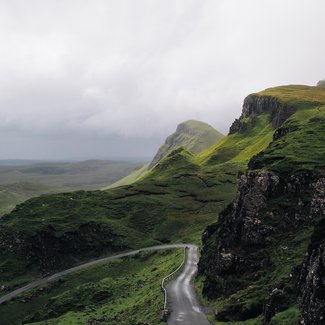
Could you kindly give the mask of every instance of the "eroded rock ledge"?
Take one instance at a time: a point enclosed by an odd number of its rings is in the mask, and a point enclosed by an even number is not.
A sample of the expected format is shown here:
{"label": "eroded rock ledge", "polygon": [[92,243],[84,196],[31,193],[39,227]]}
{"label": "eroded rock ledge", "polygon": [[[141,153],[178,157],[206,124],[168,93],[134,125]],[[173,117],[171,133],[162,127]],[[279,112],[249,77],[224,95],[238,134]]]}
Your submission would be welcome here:
{"label": "eroded rock ledge", "polygon": [[[277,266],[272,263],[271,252],[273,247],[284,241],[289,233],[294,233],[310,227],[324,217],[325,197],[325,179],[312,172],[303,171],[286,176],[266,170],[250,171],[238,177],[237,194],[232,204],[220,214],[218,223],[207,228],[203,236],[203,243],[202,256],[199,266],[199,272],[206,277],[203,292],[207,297],[214,299],[218,297],[229,297],[238,291],[255,285],[261,279],[275,270]],[[294,279],[300,277],[300,302],[303,324],[321,324],[314,319],[323,319],[325,310],[325,242],[311,249],[302,269],[295,270],[295,274],[287,274],[294,288]],[[220,321],[230,321],[233,314],[239,320],[244,320],[264,314],[265,324],[278,312],[285,309],[286,304],[277,304],[282,299],[287,301],[287,292],[281,288],[273,287],[265,297],[261,297],[261,302],[250,309],[238,302],[219,314]],[[324,237],[324,232],[319,237]],[[303,261],[304,251],[301,258]]]}
{"label": "eroded rock ledge", "polygon": [[243,106],[242,114],[239,119],[236,119],[230,127],[229,134],[232,134],[236,132],[245,132],[249,126],[255,123],[256,116],[265,113],[270,113],[270,122],[273,128],[277,128],[282,125],[285,120],[295,112],[294,108],[288,105],[281,103],[277,98],[269,96],[263,96],[252,94],[245,98]]}

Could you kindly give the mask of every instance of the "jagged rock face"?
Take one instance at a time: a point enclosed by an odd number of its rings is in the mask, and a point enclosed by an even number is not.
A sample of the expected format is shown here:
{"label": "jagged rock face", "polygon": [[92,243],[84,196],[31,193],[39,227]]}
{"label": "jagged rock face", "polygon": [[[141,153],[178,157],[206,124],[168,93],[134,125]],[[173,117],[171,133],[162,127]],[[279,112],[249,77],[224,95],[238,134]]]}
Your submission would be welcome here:
{"label": "jagged rock face", "polygon": [[301,311],[301,324],[310,325],[325,324],[325,237],[325,178],[321,178],[315,185],[315,193],[312,201],[311,212],[315,215],[320,214],[324,217],[316,226],[311,241],[309,251],[301,270],[298,286],[299,290],[299,304]]}
{"label": "jagged rock face", "polygon": [[271,292],[267,298],[265,303],[264,310],[263,315],[264,313],[264,319],[263,324],[268,324],[271,320],[274,315],[278,312],[280,311],[284,303],[285,305],[285,295],[283,290],[275,288]]}
{"label": "jagged rock face", "polygon": [[301,278],[300,289],[301,295],[299,299],[301,314],[301,324],[312,325],[325,324],[325,239],[319,246],[310,252],[301,272]]}
{"label": "jagged rock face", "polygon": [[324,87],[325,85],[325,78],[324,80],[320,80],[317,84],[317,86]]}
{"label": "jagged rock face", "polygon": [[180,124],[177,127],[176,132],[166,138],[165,144],[160,147],[158,151],[154,157],[148,168],[151,169],[157,165],[159,161],[160,161],[167,156],[173,151],[178,148],[181,147],[192,153],[198,153],[214,144],[216,142],[223,136],[221,134],[208,124],[198,121],[191,120]]}
{"label": "jagged rock face", "polygon": [[[238,177],[237,194],[233,202],[219,217],[219,223],[208,228],[204,234],[202,256],[199,265],[199,272],[206,276],[203,292],[207,297],[212,298],[223,296],[229,296],[246,286],[248,281],[253,283],[273,268],[268,253],[268,248],[287,235],[288,229],[298,229],[302,226],[313,222],[313,218],[319,217],[319,212],[324,206],[324,201],[319,193],[320,189],[318,176],[310,172],[302,172],[286,176],[266,170],[259,171],[249,171]],[[265,298],[266,302],[264,311],[266,319],[271,319],[279,308],[275,305],[277,301],[275,294]],[[289,202],[287,207],[274,206],[280,200]],[[249,317],[255,317],[263,311],[257,309],[255,314],[250,314]],[[247,315],[242,315],[242,320],[246,319]]]}
{"label": "jagged rock face", "polygon": [[245,98],[243,106],[242,114],[240,118],[235,120],[230,129],[229,134],[232,134],[236,132],[242,132],[246,131],[250,124],[254,124],[256,116],[263,113],[270,113],[270,122],[273,128],[277,128],[291,115],[295,112],[294,108],[282,103],[276,98],[269,96],[265,96],[251,95]]}

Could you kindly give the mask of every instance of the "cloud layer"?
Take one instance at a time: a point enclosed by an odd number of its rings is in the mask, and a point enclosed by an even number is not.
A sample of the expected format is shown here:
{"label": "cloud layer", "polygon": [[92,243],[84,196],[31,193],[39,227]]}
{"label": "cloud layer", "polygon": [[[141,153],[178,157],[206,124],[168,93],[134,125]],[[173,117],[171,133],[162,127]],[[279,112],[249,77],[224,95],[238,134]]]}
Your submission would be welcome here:
{"label": "cloud layer", "polygon": [[162,138],[174,129],[177,123],[193,118],[208,122],[221,131],[226,132],[232,120],[240,114],[242,100],[248,93],[272,86],[291,83],[314,84],[325,75],[325,32],[324,25],[325,2],[321,0],[205,0],[113,0],[46,0],[0,0],[0,40],[1,44],[0,61],[0,127],[3,134],[15,131],[33,136],[78,135],[109,138],[113,137]]}

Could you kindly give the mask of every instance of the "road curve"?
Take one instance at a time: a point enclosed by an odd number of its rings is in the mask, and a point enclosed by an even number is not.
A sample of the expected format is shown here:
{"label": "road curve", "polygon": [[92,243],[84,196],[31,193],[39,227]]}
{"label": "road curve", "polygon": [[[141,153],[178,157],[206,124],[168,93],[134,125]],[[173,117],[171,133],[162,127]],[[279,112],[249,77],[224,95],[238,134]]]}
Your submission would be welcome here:
{"label": "road curve", "polygon": [[187,256],[184,268],[181,274],[166,287],[168,298],[168,309],[172,312],[168,318],[168,324],[171,325],[211,325],[210,324],[197,299],[195,290],[192,284],[192,281],[197,271],[198,255],[198,248],[194,245],[187,245]]}
{"label": "road curve", "polygon": [[0,297],[0,304],[1,304],[7,301],[28,290],[50,282],[55,280],[63,276],[85,268],[115,259],[122,258],[122,257],[135,255],[143,251],[149,251],[166,249],[171,248],[183,248],[190,245],[184,244],[168,244],[162,245],[153,246],[131,251],[126,252],[114,255],[107,257],[94,260],[63,271],[59,272],[48,277],[45,277],[28,284],[9,293]]}

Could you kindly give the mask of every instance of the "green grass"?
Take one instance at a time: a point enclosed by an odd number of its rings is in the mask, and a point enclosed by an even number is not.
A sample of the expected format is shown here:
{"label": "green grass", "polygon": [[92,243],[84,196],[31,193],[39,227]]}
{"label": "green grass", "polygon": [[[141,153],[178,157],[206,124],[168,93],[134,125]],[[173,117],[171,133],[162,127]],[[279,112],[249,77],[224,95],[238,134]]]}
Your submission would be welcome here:
{"label": "green grass", "polygon": [[204,163],[213,165],[225,162],[230,162],[242,164],[246,164],[251,157],[263,150],[269,145],[272,140],[274,130],[268,122],[268,114],[263,114],[258,116],[255,123],[243,133],[237,133],[229,135],[207,150],[197,156],[197,161],[204,164]]}
{"label": "green grass", "polygon": [[317,106],[317,105],[325,103],[325,92],[323,87],[310,86],[300,85],[287,85],[289,86],[284,86],[269,88],[254,95],[263,96],[269,96],[274,97],[280,100],[281,102],[295,106],[298,105],[303,105],[305,104]]}
{"label": "green grass", "polygon": [[257,168],[261,167],[280,172],[292,172],[296,170],[312,170],[316,168],[321,168],[325,166],[325,148],[324,144],[325,124],[325,104],[324,106],[310,107],[307,106],[300,109],[285,122],[282,128],[291,130],[287,135],[273,142],[262,154],[255,158],[255,163]]}
{"label": "green grass", "polygon": [[4,184],[0,185],[0,219],[3,214],[8,213],[17,205],[32,197],[47,193],[55,193],[61,190],[57,188],[44,185],[27,182],[21,182],[19,183]]}
{"label": "green grass", "polygon": [[149,166],[150,169],[154,167],[159,162],[166,157],[176,149],[182,147],[189,152],[194,153],[199,153],[208,148],[219,140],[223,135],[208,124],[199,121],[193,120],[189,120],[178,125],[176,132],[171,135],[167,138],[165,143],[161,146]]}
{"label": "green grass", "polygon": [[121,186],[130,185],[138,181],[148,173],[149,162],[136,168],[129,174],[123,178],[112,184],[108,186],[103,188],[103,190],[105,190]]}
{"label": "green grass", "polygon": [[74,324],[84,324],[90,320],[106,320],[101,323],[118,324],[137,324],[144,323],[152,325],[159,324],[160,311],[163,304],[163,296],[160,286],[162,278],[178,267],[183,259],[184,249],[168,250],[156,252],[144,252],[132,257],[116,260],[76,272],[40,288],[31,290],[0,306],[0,321],[1,325],[26,324],[40,325],[51,324],[61,325]]}
{"label": "green grass", "polygon": [[297,307],[292,307],[282,312],[278,313],[271,319],[270,324],[271,325],[279,325],[277,324],[286,325],[297,325],[299,322],[300,317],[300,313]]}

